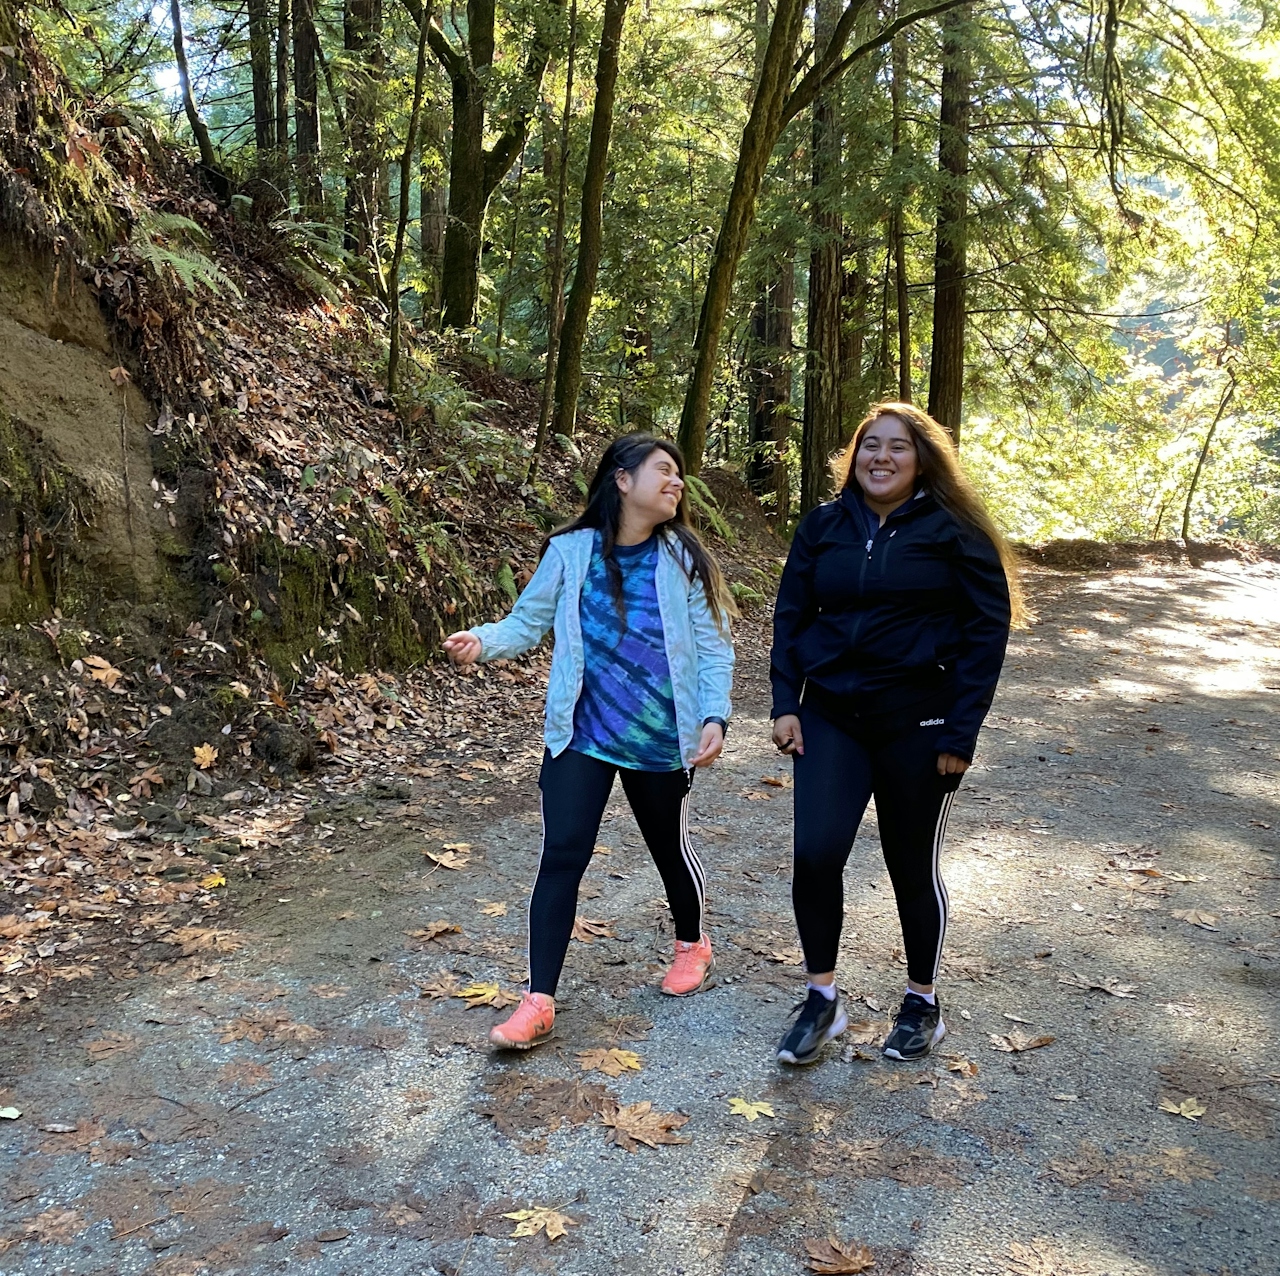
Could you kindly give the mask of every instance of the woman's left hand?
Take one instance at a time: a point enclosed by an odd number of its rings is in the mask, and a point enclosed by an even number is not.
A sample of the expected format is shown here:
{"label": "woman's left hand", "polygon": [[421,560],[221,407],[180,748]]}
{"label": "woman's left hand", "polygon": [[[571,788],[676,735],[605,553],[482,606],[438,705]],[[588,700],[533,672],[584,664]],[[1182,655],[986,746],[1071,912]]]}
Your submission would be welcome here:
{"label": "woman's left hand", "polygon": [[969,768],[970,764],[967,760],[956,755],[948,753],[939,753],[937,761],[937,770],[940,775],[962,774]]}
{"label": "woman's left hand", "polygon": [[708,766],[716,760],[722,751],[724,740],[724,732],[718,723],[709,723],[703,728],[699,744],[698,751],[691,761],[692,767],[703,767]]}

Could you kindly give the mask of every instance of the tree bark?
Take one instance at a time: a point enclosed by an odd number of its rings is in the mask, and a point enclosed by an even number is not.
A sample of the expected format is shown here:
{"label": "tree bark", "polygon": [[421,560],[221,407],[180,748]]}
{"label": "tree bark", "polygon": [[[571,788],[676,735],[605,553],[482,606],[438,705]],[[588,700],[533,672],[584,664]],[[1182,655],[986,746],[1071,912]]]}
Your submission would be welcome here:
{"label": "tree bark", "polygon": [[842,303],[841,372],[841,445],[847,442],[866,408],[863,363],[866,328],[867,268],[864,253],[857,253],[853,270],[846,270],[844,278],[844,294]]}
{"label": "tree bark", "polygon": [[271,13],[269,0],[249,0],[248,7],[251,75],[254,116],[254,131],[258,165],[260,170],[275,146],[275,116],[272,78]]}
{"label": "tree bark", "polygon": [[393,253],[388,282],[388,299],[390,338],[387,384],[389,393],[395,395],[398,385],[401,339],[399,274],[403,259],[408,216],[412,166],[417,150],[419,125],[425,77],[429,14],[424,6],[420,21],[411,113],[406,140],[400,163],[399,205]]}
{"label": "tree bark", "polygon": [[912,403],[911,322],[906,262],[905,205],[908,193],[899,170],[898,160],[902,150],[902,88],[908,77],[908,56],[905,36],[900,35],[892,42],[891,71],[892,142],[893,168],[897,182],[894,190],[890,229],[893,243],[898,341],[899,402]]}
{"label": "tree bark", "polygon": [[586,337],[588,320],[598,274],[602,245],[602,212],[622,31],[629,0],[606,0],[597,64],[595,97],[582,194],[578,253],[573,282],[567,301],[556,376],[552,432],[572,437],[581,382],[582,353]]}
{"label": "tree bark", "polygon": [[753,313],[753,352],[751,376],[750,435],[753,456],[748,471],[748,483],[758,495],[774,494],[774,515],[778,526],[786,524],[790,514],[790,477],[787,460],[791,430],[792,344],[795,293],[794,258],[790,250],[769,262],[769,273]]}
{"label": "tree bark", "polygon": [[200,115],[194,97],[186,54],[179,0],[170,0],[170,12],[174,53],[179,75],[180,88],[185,113],[199,149],[202,165],[214,175],[220,172],[207,127]]}
{"label": "tree bark", "polygon": [[420,249],[423,274],[428,282],[428,290],[422,298],[422,319],[424,327],[434,327],[439,319],[443,246],[446,222],[446,194],[443,184],[444,119],[434,104],[423,120],[419,183]]}
{"label": "tree bark", "polygon": [[942,74],[939,123],[939,168],[940,188],[936,216],[933,325],[928,412],[950,432],[959,444],[963,401],[966,318],[967,193],[971,71],[967,39],[967,9],[959,9],[947,14],[942,23]]}
{"label": "tree bark", "polygon": [[295,103],[295,145],[300,206],[308,220],[319,221],[323,216],[323,192],[320,162],[321,137],[318,92],[318,39],[314,21],[314,0],[293,0],[294,89]]}
{"label": "tree bark", "polygon": [[787,93],[804,12],[801,0],[778,0],[751,112],[741,141],[734,179],[709,270],[695,339],[694,362],[682,409],[678,435],[690,473],[698,473],[706,440],[706,429],[720,341],[737,270],[755,212],[755,203],[772,150],[785,124],[807,107],[819,92],[833,84],[855,62],[886,43],[907,26],[950,10],[966,0],[943,0],[916,10],[887,25],[879,34],[842,57],[844,47],[860,14],[867,8],[870,0],[849,0],[829,42],[793,91]]}
{"label": "tree bark", "polygon": [[576,58],[577,20],[577,0],[571,0],[565,96],[558,153],[557,195],[554,229],[549,251],[548,338],[538,425],[533,453],[526,481],[533,483],[545,447],[552,412],[560,336],[563,319],[565,264],[565,228],[573,84]]}
{"label": "tree bark", "polygon": [[276,155],[275,174],[280,190],[282,204],[287,208],[289,203],[289,108],[290,52],[292,40],[292,13],[291,0],[279,0],[277,35],[275,54],[276,73],[275,94],[276,121],[275,125]]}
{"label": "tree bark", "polygon": [[[812,244],[810,258],[805,389],[801,458],[801,515],[821,502],[830,487],[828,463],[840,440],[840,347],[843,229],[833,187],[837,184],[841,158],[841,135],[833,89],[820,93],[814,98],[811,129],[812,179],[810,199]],[[838,0],[815,0],[815,47],[822,48],[829,42],[837,20]]]}
{"label": "tree bark", "polygon": [[[350,149],[346,175],[344,241],[347,251],[367,260],[376,249],[380,226],[381,198],[380,188],[384,161],[377,123],[384,66],[382,0],[346,0],[344,7],[344,47],[348,56],[347,139]],[[375,277],[379,273],[376,261],[373,267]]]}

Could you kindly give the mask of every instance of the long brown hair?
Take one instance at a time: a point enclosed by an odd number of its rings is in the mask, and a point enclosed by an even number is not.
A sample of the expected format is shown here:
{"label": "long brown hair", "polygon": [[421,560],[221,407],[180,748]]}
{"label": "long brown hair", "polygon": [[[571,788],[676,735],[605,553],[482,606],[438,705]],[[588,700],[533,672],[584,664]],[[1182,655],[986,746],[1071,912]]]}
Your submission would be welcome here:
{"label": "long brown hair", "polygon": [[[643,433],[634,433],[614,439],[604,451],[589,488],[585,510],[574,519],[552,532],[543,545],[543,552],[552,537],[585,528],[598,529],[601,533],[601,550],[616,605],[622,608],[622,575],[614,553],[621,518],[622,496],[617,484],[617,475],[621,470],[634,474],[655,450],[662,450],[676,462],[681,479],[686,474],[683,454],[677,445],[666,439]],[[714,556],[707,550],[689,522],[685,497],[683,492],[673,517],[657,527],[656,531],[673,536],[686,553],[688,576],[699,580],[718,629],[725,633],[729,619],[738,616],[737,608]]]}
{"label": "long brown hair", "polygon": [[849,445],[832,460],[832,471],[839,491],[855,482],[855,458],[867,430],[878,420],[891,416],[901,421],[912,435],[920,469],[919,483],[950,513],[961,522],[983,533],[994,545],[1004,569],[1010,596],[1012,625],[1017,628],[1026,628],[1032,618],[1021,587],[1017,558],[962,469],[952,436],[933,418],[916,406],[900,402],[883,402],[873,406],[857,428]]}

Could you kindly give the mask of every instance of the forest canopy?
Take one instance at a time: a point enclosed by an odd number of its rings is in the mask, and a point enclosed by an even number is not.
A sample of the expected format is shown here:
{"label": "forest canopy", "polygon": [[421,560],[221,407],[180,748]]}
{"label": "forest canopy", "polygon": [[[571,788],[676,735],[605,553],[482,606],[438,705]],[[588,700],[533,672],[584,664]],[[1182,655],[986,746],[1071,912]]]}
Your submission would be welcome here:
{"label": "forest canopy", "polygon": [[657,429],[681,440],[691,464],[735,467],[784,525],[828,493],[827,462],[873,401],[902,398],[924,406],[954,433],[970,473],[1014,537],[1280,539],[1280,418],[1276,281],[1280,274],[1280,45],[1269,5],[1155,0],[841,0],[674,3],[669,0],[478,0],[447,6],[413,0],[51,0],[23,13],[81,97],[192,149],[213,191],[243,218],[307,240],[330,265],[323,286],[366,298],[385,320],[389,386],[425,351],[458,350],[544,387],[531,473],[551,436],[572,436],[579,413],[619,429]]}

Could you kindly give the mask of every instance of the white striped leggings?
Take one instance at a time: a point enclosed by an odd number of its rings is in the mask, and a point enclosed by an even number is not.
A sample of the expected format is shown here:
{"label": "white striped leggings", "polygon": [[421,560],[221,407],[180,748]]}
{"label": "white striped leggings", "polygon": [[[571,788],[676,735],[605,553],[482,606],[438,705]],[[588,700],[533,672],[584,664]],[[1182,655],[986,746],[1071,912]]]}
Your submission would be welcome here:
{"label": "white striped leggings", "polygon": [[692,771],[646,772],[623,769],[567,748],[557,758],[545,753],[539,781],[542,797],[543,847],[529,910],[531,991],[554,996],[574,924],[579,883],[592,857],[600,824],[616,775],[620,771],[624,792],[663,881],[674,921],[677,939],[697,943],[702,934],[705,875],[687,832],[687,803],[692,781]]}
{"label": "white striped leggings", "polygon": [[938,864],[948,815],[962,776],[937,774],[937,742],[945,712],[909,708],[889,722],[884,715],[844,731],[807,706],[800,712],[804,754],[795,756],[793,905],[808,972],[818,975],[835,970],[843,915],[843,872],[869,799],[875,797],[881,845],[897,903],[910,980],[927,986],[936,980],[947,921],[948,900]]}

